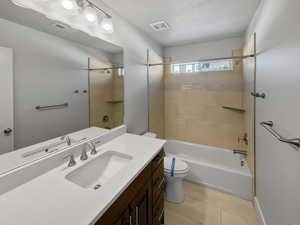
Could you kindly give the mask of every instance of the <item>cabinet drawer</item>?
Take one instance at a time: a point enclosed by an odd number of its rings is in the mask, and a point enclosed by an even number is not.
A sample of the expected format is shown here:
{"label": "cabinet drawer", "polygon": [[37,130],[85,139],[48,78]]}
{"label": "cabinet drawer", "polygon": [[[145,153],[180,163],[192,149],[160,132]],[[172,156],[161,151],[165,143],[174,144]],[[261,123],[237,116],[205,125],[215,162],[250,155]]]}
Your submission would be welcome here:
{"label": "cabinet drawer", "polygon": [[162,162],[163,164],[165,154],[163,149],[152,161],[152,171],[154,172],[161,164]]}

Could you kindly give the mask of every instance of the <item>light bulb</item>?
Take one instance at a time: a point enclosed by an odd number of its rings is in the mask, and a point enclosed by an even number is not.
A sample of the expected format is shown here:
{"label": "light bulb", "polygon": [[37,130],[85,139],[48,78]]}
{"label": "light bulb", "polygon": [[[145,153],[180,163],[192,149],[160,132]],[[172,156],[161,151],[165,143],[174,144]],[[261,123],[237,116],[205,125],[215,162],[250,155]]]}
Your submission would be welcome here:
{"label": "light bulb", "polygon": [[110,17],[106,17],[102,20],[101,25],[102,29],[106,32],[109,33],[113,33],[114,29],[113,22],[112,24],[112,19]]}
{"label": "light bulb", "polygon": [[76,7],[76,3],[72,0],[61,0],[61,4],[64,9],[68,10],[72,10]]}
{"label": "light bulb", "polygon": [[85,18],[88,22],[92,22],[91,23],[96,21],[97,19],[97,14],[96,10],[91,6],[89,5],[87,6],[86,6],[83,12],[83,14]]}

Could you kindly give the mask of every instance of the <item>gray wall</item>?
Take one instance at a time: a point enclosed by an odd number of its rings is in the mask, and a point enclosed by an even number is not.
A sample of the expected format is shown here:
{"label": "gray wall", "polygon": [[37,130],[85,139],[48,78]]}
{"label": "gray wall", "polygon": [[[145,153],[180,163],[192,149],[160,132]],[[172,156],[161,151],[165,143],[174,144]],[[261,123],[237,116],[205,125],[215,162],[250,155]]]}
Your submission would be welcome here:
{"label": "gray wall", "polygon": [[[111,55],[107,53],[90,49],[69,41],[20,25],[4,20],[0,19],[0,28],[1,32],[0,41],[0,46],[13,48],[14,54],[14,98],[15,112],[14,118],[15,126],[15,148],[19,148],[81,129],[88,127],[89,123],[88,116],[88,94],[73,94],[75,89],[83,90],[88,88],[88,72],[79,69],[88,67],[88,57],[93,57],[105,60],[111,60]],[[42,105],[60,104],[68,101],[71,105],[66,109],[62,109],[42,112],[35,110],[35,106]]]}
{"label": "gray wall", "polygon": [[256,126],[257,132],[256,155],[257,177],[257,198],[259,202],[267,224],[270,225],[298,225],[300,220],[300,151],[294,149],[289,145],[279,142],[260,126],[258,122],[270,120],[274,121],[276,130],[284,136],[291,138],[300,137],[300,106],[299,102],[300,96],[300,66],[299,62],[300,54],[300,29],[299,25],[300,17],[300,0],[264,0],[261,5],[248,31],[247,38],[249,38],[252,32],[257,32],[257,49],[258,53],[257,62],[257,86],[258,92],[265,92],[267,96],[265,100],[257,99],[257,117]]}
{"label": "gray wall", "polygon": [[146,53],[148,48],[156,54],[162,56],[162,47],[157,43],[151,39],[144,33],[139,30],[133,25],[126,21],[113,10],[108,7],[100,0],[95,0],[98,6],[106,10],[112,14],[115,28],[115,32],[111,35],[103,35],[102,39],[120,46],[124,49],[124,55],[125,77],[124,81],[125,89],[125,122],[128,127],[128,131],[132,133],[139,134],[143,133],[148,130],[148,112],[147,89],[147,69],[145,65],[147,61]]}
{"label": "gray wall", "polygon": [[[74,130],[83,128],[87,126],[87,107],[83,107],[78,104],[76,108],[68,108],[76,111],[72,119],[61,113],[50,117],[46,114],[33,114],[32,107],[36,105],[36,101],[40,104],[65,101],[73,102],[80,102],[83,98],[87,105],[87,96],[81,95],[75,97],[72,93],[72,89],[81,87],[87,89],[87,83],[82,83],[86,76],[86,72],[77,69],[86,66],[88,56],[92,56],[100,59],[111,57],[96,50],[90,49],[56,37],[25,27],[15,24],[8,25],[2,19],[0,25],[0,29],[6,32],[1,32],[0,45],[15,48],[16,55],[15,62],[15,72],[18,79],[15,84],[17,90],[21,89],[23,91],[16,91],[16,147],[19,147],[43,140],[45,136],[56,136]],[[99,0],[98,5],[112,14],[115,30],[114,34],[103,35],[102,39],[113,44],[119,45],[124,48],[125,84],[125,123],[128,127],[128,132],[139,134],[148,130],[147,75],[146,64],[146,52],[148,48],[159,55],[163,55],[161,46],[149,38],[132,25],[126,21],[115,12],[107,7],[103,2]],[[53,87],[54,92],[45,93],[45,90],[42,85],[36,88],[40,83]],[[62,88],[64,81],[74,80],[68,88]],[[45,125],[36,127],[31,125],[38,120],[42,121]],[[36,84],[28,84],[27,76],[35,78]],[[52,123],[53,118],[59,118],[57,123]],[[66,124],[72,129],[61,129]],[[45,73],[46,70],[47,76],[38,76],[42,73]],[[51,125],[51,129],[44,128]],[[39,131],[43,129],[43,136]],[[24,132],[27,134],[23,137],[21,137]],[[54,73],[57,79],[53,79]]]}
{"label": "gray wall", "polygon": [[239,38],[234,38],[216,41],[208,42],[194,43],[194,44],[171,47],[169,47],[164,49],[164,57],[172,57],[172,61],[179,61],[194,60],[211,58],[222,57],[227,57],[232,56],[232,51],[240,49],[243,47],[244,40],[243,36]]}

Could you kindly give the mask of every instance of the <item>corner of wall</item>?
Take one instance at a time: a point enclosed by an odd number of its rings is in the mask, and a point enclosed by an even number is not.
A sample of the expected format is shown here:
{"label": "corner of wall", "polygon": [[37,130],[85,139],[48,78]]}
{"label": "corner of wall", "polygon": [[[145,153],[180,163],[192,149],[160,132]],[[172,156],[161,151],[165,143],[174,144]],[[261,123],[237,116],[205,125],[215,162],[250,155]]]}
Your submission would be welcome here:
{"label": "corner of wall", "polygon": [[265,3],[265,0],[261,0],[261,2],[260,2],[258,7],[250,23],[245,33],[244,39],[245,43],[247,43],[251,37],[252,34],[255,30],[255,28],[258,22],[259,18],[261,14],[261,12]]}

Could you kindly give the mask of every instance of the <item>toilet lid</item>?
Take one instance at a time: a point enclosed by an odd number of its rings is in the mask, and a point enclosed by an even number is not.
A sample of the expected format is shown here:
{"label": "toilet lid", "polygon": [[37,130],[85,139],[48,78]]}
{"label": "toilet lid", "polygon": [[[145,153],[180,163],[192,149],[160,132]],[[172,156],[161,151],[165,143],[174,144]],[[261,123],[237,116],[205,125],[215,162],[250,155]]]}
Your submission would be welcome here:
{"label": "toilet lid", "polygon": [[[186,163],[179,159],[175,157],[176,158],[175,163],[174,171],[175,173],[177,172],[184,171],[188,169],[188,165]],[[170,171],[171,170],[173,157],[165,157],[164,160],[164,169],[168,171]]]}

